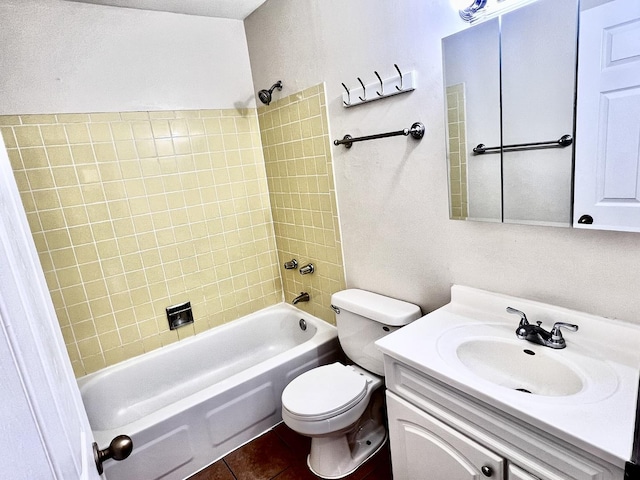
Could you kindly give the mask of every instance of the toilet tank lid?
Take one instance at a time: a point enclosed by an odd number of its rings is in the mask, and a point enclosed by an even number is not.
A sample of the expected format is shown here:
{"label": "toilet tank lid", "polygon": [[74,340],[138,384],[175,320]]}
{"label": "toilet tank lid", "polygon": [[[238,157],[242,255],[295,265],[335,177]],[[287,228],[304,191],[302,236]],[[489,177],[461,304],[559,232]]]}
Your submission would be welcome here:
{"label": "toilet tank lid", "polygon": [[421,317],[422,315],[420,308],[416,305],[403,301],[364,290],[356,289],[347,289],[333,294],[331,298],[332,305],[345,310],[379,322],[391,326],[403,326]]}

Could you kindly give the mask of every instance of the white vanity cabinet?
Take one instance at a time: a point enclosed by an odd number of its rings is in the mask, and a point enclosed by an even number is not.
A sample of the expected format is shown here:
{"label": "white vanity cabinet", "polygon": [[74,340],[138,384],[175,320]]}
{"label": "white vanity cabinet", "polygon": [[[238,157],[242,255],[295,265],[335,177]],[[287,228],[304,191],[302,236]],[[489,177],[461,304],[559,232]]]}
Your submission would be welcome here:
{"label": "white vanity cabinet", "polygon": [[478,479],[488,477],[498,480],[504,480],[504,459],[440,421],[391,393],[387,393],[387,402],[389,418],[389,431],[393,458],[394,478],[403,479],[417,479],[421,478],[440,479]]}
{"label": "white vanity cabinet", "polygon": [[572,446],[558,440],[551,435],[476,400],[390,356],[385,355],[385,374],[387,382],[387,405],[394,480],[469,480],[623,480],[624,474],[621,469]]}
{"label": "white vanity cabinet", "polygon": [[[392,462],[395,480],[444,480],[496,478],[514,480],[624,480],[625,467],[633,452],[640,371],[640,326],[530,300],[453,284],[451,291],[451,302],[375,342],[383,355],[389,414]],[[554,326],[579,325],[578,329],[567,334],[565,348],[555,348],[521,339],[516,334],[520,319],[514,319],[513,310],[525,312],[529,320],[548,333]]]}

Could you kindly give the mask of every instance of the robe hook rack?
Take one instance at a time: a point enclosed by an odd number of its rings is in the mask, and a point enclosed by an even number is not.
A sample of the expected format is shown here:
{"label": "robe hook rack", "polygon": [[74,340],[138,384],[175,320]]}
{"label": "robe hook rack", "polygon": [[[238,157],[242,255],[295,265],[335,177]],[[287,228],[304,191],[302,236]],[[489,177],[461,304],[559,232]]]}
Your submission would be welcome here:
{"label": "robe hook rack", "polygon": [[416,86],[416,72],[412,71],[403,73],[396,63],[394,65],[397,75],[383,79],[377,71],[373,71],[377,81],[365,85],[361,77],[356,77],[360,86],[350,90],[344,82],[340,83],[346,92],[342,94],[343,106],[347,108],[369,102],[415,90]]}

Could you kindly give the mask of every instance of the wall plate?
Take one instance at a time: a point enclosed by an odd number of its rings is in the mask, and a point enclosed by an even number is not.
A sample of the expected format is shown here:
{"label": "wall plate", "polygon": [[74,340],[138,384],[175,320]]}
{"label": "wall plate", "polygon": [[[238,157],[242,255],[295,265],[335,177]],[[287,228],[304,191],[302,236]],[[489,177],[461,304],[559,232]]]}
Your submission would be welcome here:
{"label": "wall plate", "polygon": [[170,330],[174,330],[183,326],[190,324],[194,322],[191,306],[189,301],[184,303],[171,306],[166,308],[167,316],[168,321]]}

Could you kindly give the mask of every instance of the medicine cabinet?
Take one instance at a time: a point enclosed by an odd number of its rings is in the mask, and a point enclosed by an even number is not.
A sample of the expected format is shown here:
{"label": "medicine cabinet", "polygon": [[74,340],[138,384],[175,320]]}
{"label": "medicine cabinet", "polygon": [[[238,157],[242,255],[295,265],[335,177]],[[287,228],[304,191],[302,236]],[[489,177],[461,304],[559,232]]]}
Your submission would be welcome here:
{"label": "medicine cabinet", "polygon": [[615,0],[584,9],[580,15],[580,29],[575,177],[574,212],[574,227],[632,231],[640,232],[640,2],[636,0]]}
{"label": "medicine cabinet", "polygon": [[443,39],[444,83],[446,91],[449,172],[450,218],[500,222],[570,226],[572,221],[573,148],[576,74],[578,9],[578,0],[540,0],[519,9],[481,23]]}

